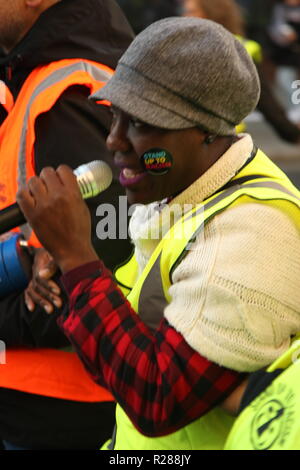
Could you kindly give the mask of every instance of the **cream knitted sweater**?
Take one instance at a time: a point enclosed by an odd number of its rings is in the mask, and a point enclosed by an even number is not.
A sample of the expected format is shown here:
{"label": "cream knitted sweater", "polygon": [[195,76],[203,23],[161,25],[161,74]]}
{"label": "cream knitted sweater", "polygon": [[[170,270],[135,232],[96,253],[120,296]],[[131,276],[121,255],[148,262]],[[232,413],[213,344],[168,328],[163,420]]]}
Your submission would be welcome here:
{"label": "cream knitted sweater", "polygon": [[[191,347],[210,360],[223,366],[239,371],[253,371],[268,365],[289,347],[291,335],[300,331],[300,238],[298,230],[288,216],[271,203],[247,202],[227,209],[213,218],[206,226],[202,237],[197,240],[197,246],[183,260],[173,273],[173,283],[170,289],[171,301],[164,311],[164,315],[170,324],[183,335]],[[244,135],[202,176],[186,190],[173,200],[171,204],[196,204],[207,198],[228,182],[239,170],[247,160],[253,148],[253,143],[250,135]],[[136,208],[131,220],[130,229],[140,270],[144,268],[159,240],[148,236],[153,223],[159,224],[162,233],[167,232],[163,220],[163,210],[158,211],[159,203]]]}

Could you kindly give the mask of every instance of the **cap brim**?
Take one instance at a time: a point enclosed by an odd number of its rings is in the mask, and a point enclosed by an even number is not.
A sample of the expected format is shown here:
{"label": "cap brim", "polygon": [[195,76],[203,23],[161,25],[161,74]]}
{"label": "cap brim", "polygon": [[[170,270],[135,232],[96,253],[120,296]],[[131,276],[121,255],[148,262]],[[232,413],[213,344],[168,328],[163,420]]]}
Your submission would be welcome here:
{"label": "cap brim", "polygon": [[[189,120],[182,116],[176,110],[185,105],[181,98],[170,95],[170,92],[157,84],[150,81],[133,70],[129,69],[129,74],[127,69],[119,64],[115,74],[106,85],[90,97],[94,100],[108,100],[115,106],[123,111],[148,124],[157,127],[170,130],[191,128],[198,126],[193,120]],[[168,109],[172,103],[172,109]]]}

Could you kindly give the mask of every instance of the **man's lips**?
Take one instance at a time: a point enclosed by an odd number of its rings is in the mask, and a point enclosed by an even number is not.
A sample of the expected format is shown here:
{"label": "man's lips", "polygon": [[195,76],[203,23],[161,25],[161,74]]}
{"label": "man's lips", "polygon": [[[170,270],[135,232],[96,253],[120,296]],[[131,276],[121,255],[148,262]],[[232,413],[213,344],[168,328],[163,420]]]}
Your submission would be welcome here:
{"label": "man's lips", "polygon": [[119,182],[120,180],[121,185],[127,187],[136,184],[142,180],[147,174],[144,168],[139,165],[135,158],[130,161],[130,157],[125,158],[120,155],[114,157],[114,161],[115,165],[120,169]]}
{"label": "man's lips", "polygon": [[120,173],[119,180],[121,184],[121,185],[126,186],[126,187],[131,185],[136,184],[142,180],[148,174],[142,169],[136,169],[130,168],[124,167],[126,168],[122,168]]}

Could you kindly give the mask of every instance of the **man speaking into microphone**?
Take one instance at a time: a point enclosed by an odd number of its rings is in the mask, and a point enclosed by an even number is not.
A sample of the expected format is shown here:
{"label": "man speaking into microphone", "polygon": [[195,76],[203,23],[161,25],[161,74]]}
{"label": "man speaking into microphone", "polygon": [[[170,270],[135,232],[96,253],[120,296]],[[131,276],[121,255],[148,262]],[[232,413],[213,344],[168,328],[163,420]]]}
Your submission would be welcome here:
{"label": "man speaking into microphone", "polygon": [[[5,99],[0,107],[0,211],[15,203],[18,186],[35,174],[39,174],[45,166],[57,166],[64,163],[74,168],[94,160],[103,160],[110,164],[111,157],[104,144],[111,120],[108,108],[88,101],[90,93],[100,88],[111,75],[119,58],[134,36],[124,16],[114,0],[10,0],[9,2],[1,1],[0,14],[0,45],[2,52],[0,59],[0,78],[5,86]],[[68,309],[66,295],[62,303],[57,298],[52,317],[46,314],[47,303],[41,301],[31,312],[26,306],[23,292],[18,292],[0,299],[0,340],[5,342],[7,350],[6,365],[0,368],[0,436],[7,449],[96,449],[112,430],[114,407],[111,395],[95,386],[83,369],[75,354],[70,352],[70,344],[57,326],[57,316]],[[105,252],[106,262],[112,268],[128,257],[131,247],[128,241],[98,240],[96,236],[97,217],[96,210],[100,203],[112,203],[118,211],[118,196],[123,193],[115,173],[113,183],[106,192],[88,201],[92,222],[92,242],[97,252]],[[35,244],[34,233],[26,226],[21,228],[26,237]]]}
{"label": "man speaking into microphone", "polygon": [[[221,26],[211,21],[197,18],[169,18],[153,24],[138,35],[121,58],[112,79],[95,96],[112,102],[113,121],[106,145],[114,154],[114,162],[121,169],[120,180],[131,204],[137,204],[130,222],[130,231],[135,247],[134,258],[113,277],[90,244],[91,221],[72,172],[66,166],[44,169],[39,177],[33,177],[19,193],[18,200],[25,215],[63,273],[63,281],[69,295],[70,307],[68,314],[58,320],[94,381],[110,390],[118,402],[116,414],[116,432],[109,448],[119,450],[162,450],[222,449],[233,422],[229,412],[230,397],[242,386],[247,373],[264,368],[289,348],[291,337],[300,331],[300,242],[299,232],[300,194],[287,177],[255,144],[249,134],[236,135],[235,128],[255,107],[259,98],[260,86],[255,65],[239,41]],[[114,280],[132,289],[126,299]],[[172,222],[166,227],[165,221],[172,208]]]}
{"label": "man speaking into microphone", "polygon": [[[75,170],[74,171],[81,194],[83,199],[89,199],[97,196],[104,191],[108,189],[112,182],[112,172],[109,166],[104,162],[98,160],[82,165]],[[0,235],[4,234],[13,229],[22,225],[26,224],[26,220],[17,202],[0,211]]]}

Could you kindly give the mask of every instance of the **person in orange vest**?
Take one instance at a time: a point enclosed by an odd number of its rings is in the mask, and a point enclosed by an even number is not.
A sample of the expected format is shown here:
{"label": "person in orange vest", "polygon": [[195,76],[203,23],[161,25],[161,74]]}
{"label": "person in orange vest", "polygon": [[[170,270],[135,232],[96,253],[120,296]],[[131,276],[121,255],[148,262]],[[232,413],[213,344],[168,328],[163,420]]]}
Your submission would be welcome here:
{"label": "person in orange vest", "polygon": [[[86,99],[89,95],[99,89],[111,76],[118,60],[133,38],[132,30],[117,4],[111,0],[13,0],[9,2],[1,2],[0,15],[0,75],[2,95],[0,110],[0,210],[13,203],[19,186],[34,174],[39,174],[45,166],[66,163],[73,168],[90,161],[100,159],[110,162],[110,155],[104,145],[111,119],[107,105],[100,106]],[[0,299],[0,340],[6,344],[6,364],[0,365],[0,436],[6,449],[96,449],[111,434],[114,418],[114,405],[112,397],[104,388],[96,386],[88,376],[74,353],[69,351],[70,345],[57,326],[57,316],[68,309],[67,298],[61,290],[62,302],[55,296],[55,315],[48,316],[43,307],[50,307],[46,302],[26,308],[23,292],[17,292]],[[106,263],[113,268],[129,256],[132,247],[127,240],[99,240],[96,235],[96,208],[103,202],[113,203],[117,209],[118,196],[123,192],[114,172],[113,185],[103,194],[89,201],[89,207],[93,223],[92,241],[96,251],[106,252]],[[27,233],[33,243],[35,237]]]}

